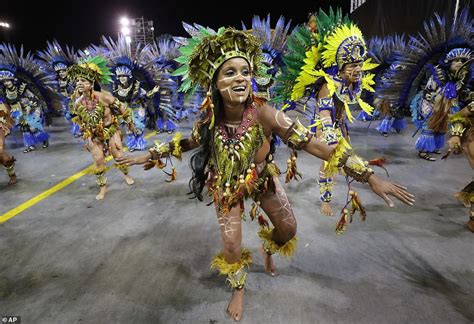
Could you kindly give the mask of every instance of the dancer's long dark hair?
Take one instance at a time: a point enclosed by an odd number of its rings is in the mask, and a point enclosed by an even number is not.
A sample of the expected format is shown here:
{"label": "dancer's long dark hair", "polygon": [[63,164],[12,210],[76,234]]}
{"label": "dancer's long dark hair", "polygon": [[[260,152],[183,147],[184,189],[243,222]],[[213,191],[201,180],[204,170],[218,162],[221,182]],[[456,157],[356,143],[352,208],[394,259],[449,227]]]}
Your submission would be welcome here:
{"label": "dancer's long dark hair", "polygon": [[[194,196],[191,198],[196,198],[200,201],[203,201],[203,197],[202,192],[207,178],[206,167],[209,161],[212,149],[212,130],[209,129],[209,123],[203,123],[198,131],[201,138],[200,145],[196,151],[192,155],[190,159],[190,165],[192,172],[192,176],[189,182],[189,186],[190,190],[189,194]],[[218,125],[219,122],[223,120],[223,103],[222,98],[215,85],[215,80],[213,80],[211,88],[211,97],[214,107],[215,125]],[[216,73],[213,75],[217,75],[217,71]]]}

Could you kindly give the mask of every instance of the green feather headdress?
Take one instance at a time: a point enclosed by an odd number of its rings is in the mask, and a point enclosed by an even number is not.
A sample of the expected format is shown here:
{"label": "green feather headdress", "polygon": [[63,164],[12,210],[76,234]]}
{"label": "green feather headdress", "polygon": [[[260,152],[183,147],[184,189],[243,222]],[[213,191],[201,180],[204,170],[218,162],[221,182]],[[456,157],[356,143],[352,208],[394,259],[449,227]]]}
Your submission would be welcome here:
{"label": "green feather headdress", "polygon": [[110,70],[107,66],[107,61],[104,57],[100,56],[93,56],[95,57],[85,59],[80,62],[69,67],[67,71],[68,77],[72,79],[76,79],[78,77],[82,77],[90,81],[93,81],[100,84],[109,84],[112,80],[111,78],[112,74]]}
{"label": "green feather headdress", "polygon": [[254,74],[257,72],[261,58],[260,42],[251,33],[237,30],[233,28],[225,28],[221,27],[217,32],[201,27],[198,31],[193,34],[180,49],[181,56],[175,60],[183,65],[172,74],[183,77],[183,82],[179,90],[185,92],[196,86],[200,86],[206,89],[210,86],[214,74],[219,67],[226,61],[232,58],[239,57],[245,58],[249,63]]}
{"label": "green feather headdress", "polygon": [[[288,40],[288,54],[282,58],[287,65],[282,74],[277,80],[277,96],[274,101],[294,103],[304,97],[307,89],[316,83],[319,79],[324,78],[331,97],[336,91],[337,86],[326,68],[332,68],[341,69],[345,64],[363,60],[362,70],[364,74],[361,80],[361,88],[373,92],[374,74],[366,72],[378,66],[369,59],[365,59],[364,55],[366,51],[365,43],[361,31],[345,16],[343,17],[340,8],[334,12],[331,7],[328,15],[321,10],[315,17],[317,24],[317,33],[311,33],[304,27],[296,28]],[[360,107],[369,114],[373,112],[373,107],[361,100],[359,92],[356,99]],[[349,109],[348,103],[344,102],[345,110],[348,118],[351,122],[353,117]],[[283,109],[293,107],[288,103]]]}

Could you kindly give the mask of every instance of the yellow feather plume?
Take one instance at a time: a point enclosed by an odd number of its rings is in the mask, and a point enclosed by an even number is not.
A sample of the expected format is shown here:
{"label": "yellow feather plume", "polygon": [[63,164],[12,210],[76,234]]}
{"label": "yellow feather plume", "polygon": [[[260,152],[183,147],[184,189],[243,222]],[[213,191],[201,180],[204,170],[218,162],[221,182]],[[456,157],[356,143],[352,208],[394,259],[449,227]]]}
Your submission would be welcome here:
{"label": "yellow feather plume", "polygon": [[225,261],[224,254],[220,253],[215,256],[211,264],[211,270],[218,269],[221,275],[225,275],[232,274],[245,267],[248,267],[252,262],[251,251],[243,247],[241,255],[241,258],[238,262],[230,264]]}
{"label": "yellow feather plume", "polygon": [[349,122],[353,123],[354,118],[346,101],[344,101],[344,106],[347,118],[348,118]]}
{"label": "yellow feather plume", "polygon": [[341,137],[336,147],[331,154],[329,160],[325,162],[325,172],[327,177],[330,177],[337,173],[339,169],[339,166],[340,160],[347,151],[351,149],[351,147],[347,141],[343,138]]}
{"label": "yellow feather plume", "polygon": [[281,256],[289,258],[294,254],[297,248],[297,239],[298,238],[294,237],[282,245],[277,244],[273,239],[273,228],[262,226],[258,234],[264,243],[264,247],[265,246],[273,253],[277,253]]}
{"label": "yellow feather plume", "polygon": [[291,100],[298,100],[304,95],[305,87],[313,83],[317,80],[317,76],[313,75],[314,69],[316,65],[320,58],[318,50],[316,46],[312,46],[311,49],[306,52],[306,59],[304,59],[304,64],[300,72],[292,91]]}
{"label": "yellow feather plume", "polygon": [[368,73],[367,74],[363,76],[361,81],[362,83],[362,88],[371,92],[375,92],[374,88],[371,86],[375,84],[375,81],[373,80],[376,74]]}
{"label": "yellow feather plume", "polygon": [[374,109],[375,108],[365,102],[360,98],[358,98],[358,103],[361,109],[367,113],[367,114],[372,115]]}
{"label": "yellow feather plume", "polygon": [[362,71],[366,71],[371,70],[379,66],[379,64],[375,63],[373,63],[371,58],[369,58],[363,62]]}

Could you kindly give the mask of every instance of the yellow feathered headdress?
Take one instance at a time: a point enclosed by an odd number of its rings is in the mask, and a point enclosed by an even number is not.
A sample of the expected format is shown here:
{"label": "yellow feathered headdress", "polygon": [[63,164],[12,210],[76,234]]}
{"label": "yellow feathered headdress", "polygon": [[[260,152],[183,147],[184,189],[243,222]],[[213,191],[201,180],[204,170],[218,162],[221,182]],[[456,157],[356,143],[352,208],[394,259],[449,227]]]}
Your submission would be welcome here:
{"label": "yellow feathered headdress", "polygon": [[[318,34],[313,34],[313,39],[305,54],[305,58],[293,86],[290,98],[291,101],[296,101],[303,97],[307,88],[316,82],[319,78],[324,78],[331,97],[337,90],[337,86],[333,79],[334,74],[341,70],[345,64],[359,62],[363,62],[362,70],[367,71],[377,67],[377,64],[371,63],[371,59],[365,59],[367,51],[366,45],[362,34],[359,28],[354,24],[349,21],[347,17],[343,18],[339,9],[335,14],[331,9],[328,16],[321,10],[317,16],[318,28]],[[370,115],[374,109],[360,98],[361,89],[373,92],[374,79],[374,74],[369,73],[365,73],[361,80],[359,93],[349,102],[343,100],[347,116],[350,121],[353,117],[347,104],[357,102],[362,109]]]}
{"label": "yellow feathered headdress", "polygon": [[325,68],[337,65],[337,69],[341,70],[344,64],[359,62],[364,61],[367,50],[363,36],[359,28],[355,25],[351,23],[350,25],[342,25],[338,27],[330,34],[326,37],[322,52],[322,63]]}

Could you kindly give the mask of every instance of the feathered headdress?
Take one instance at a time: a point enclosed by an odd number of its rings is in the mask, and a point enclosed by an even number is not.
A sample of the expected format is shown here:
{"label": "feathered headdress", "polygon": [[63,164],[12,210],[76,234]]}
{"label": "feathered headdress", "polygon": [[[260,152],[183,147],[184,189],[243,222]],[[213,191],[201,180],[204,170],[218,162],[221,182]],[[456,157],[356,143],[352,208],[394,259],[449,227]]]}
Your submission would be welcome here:
{"label": "feathered headdress", "polygon": [[[281,58],[284,64],[282,68],[282,73],[276,77],[275,91],[277,95],[270,101],[277,103],[286,103],[290,98],[294,84],[300,73],[302,68],[305,64],[307,50],[308,52],[315,43],[314,36],[306,26],[302,25],[295,27],[295,28],[287,40],[287,49],[285,55]],[[314,66],[316,66],[316,62],[314,62]]]}
{"label": "feathered headdress", "polygon": [[122,34],[120,35],[116,42],[110,37],[102,36],[102,42],[105,48],[106,53],[105,56],[108,60],[115,76],[125,75],[131,78],[137,78],[138,74],[144,74],[140,71],[148,56],[149,46],[139,43],[132,49],[131,45]]}
{"label": "feathered headdress", "polygon": [[364,39],[360,30],[357,26],[351,23],[350,25],[343,25],[336,27],[334,31],[325,38],[325,44],[322,48],[321,54],[323,66],[326,68],[330,67],[337,66],[338,70],[341,70],[344,64],[364,61],[367,53],[367,50]]}
{"label": "feathered headdress", "polygon": [[[0,81],[7,80],[11,80],[15,79],[16,67],[13,65],[6,63],[0,63]],[[1,56],[0,59],[1,60],[2,60]]]}
{"label": "feathered headdress", "polygon": [[[282,56],[286,48],[286,44],[289,30],[290,29],[291,21],[285,22],[285,17],[280,16],[274,28],[271,28],[270,15],[269,13],[265,19],[261,18],[258,16],[254,16],[252,20],[252,27],[250,31],[258,40],[261,44],[262,55],[264,59],[264,61],[272,65],[276,65],[280,66],[283,65]],[[245,32],[248,29],[242,21],[242,27]]]}
{"label": "feathered headdress", "polygon": [[55,109],[60,109],[61,105],[61,98],[58,94],[58,83],[56,79],[56,74],[52,71],[48,69],[44,69],[34,57],[31,52],[25,53],[21,45],[19,53],[13,45],[4,43],[0,45],[0,79],[16,79],[20,82],[25,84],[35,95],[49,107]]}
{"label": "feathered headdress", "polygon": [[212,82],[212,78],[216,70],[226,61],[232,58],[239,57],[245,58],[249,63],[253,72],[258,67],[261,57],[260,43],[254,36],[247,32],[240,31],[233,28],[225,28],[221,27],[215,34],[211,29],[202,28],[191,38],[187,40],[186,44],[180,48],[181,56],[175,60],[184,65],[175,71],[174,75],[179,76],[183,76],[183,84],[180,89],[184,91],[198,85],[204,88],[208,88]]}
{"label": "feathered headdress", "polygon": [[111,78],[112,74],[110,70],[107,66],[107,61],[104,57],[100,56],[96,56],[92,57],[83,59],[78,63],[71,66],[67,69],[68,77],[72,79],[77,79],[78,77],[82,77],[92,82],[95,82],[99,84],[109,84],[112,80]]}
{"label": "feathered headdress", "polygon": [[472,57],[472,53],[471,49],[467,48],[456,48],[452,50],[446,55],[445,62],[446,63],[453,60],[458,59],[470,60]]}
{"label": "feathered headdress", "polygon": [[[288,41],[289,46],[296,44],[297,53],[289,54],[286,59],[291,63],[290,67],[283,71],[288,75],[283,75],[280,79],[284,83],[279,88],[278,101],[283,99],[288,103],[284,108],[295,107],[294,103],[303,97],[308,89],[312,89],[309,96],[314,96],[317,92],[315,88],[321,86],[320,80],[325,80],[331,97],[335,92],[338,96],[345,96],[341,100],[344,104],[347,117],[351,122],[353,118],[348,106],[349,103],[358,103],[361,108],[369,114],[373,111],[373,107],[366,103],[360,98],[360,94],[363,89],[373,92],[374,75],[370,73],[365,73],[354,91],[346,95],[346,89],[339,88],[334,80],[345,64],[357,62],[363,62],[362,70],[367,71],[375,68],[378,64],[371,63],[371,59],[366,59],[367,50],[365,42],[359,29],[356,25],[350,22],[347,16],[343,17],[340,8],[334,12],[331,7],[328,15],[321,10],[316,16],[318,34],[312,33],[306,26],[295,29]],[[290,77],[295,77],[295,70],[297,66],[301,68],[292,83]],[[304,57],[300,54],[303,48],[307,49]]]}
{"label": "feathered headdress", "polygon": [[[406,49],[399,54],[393,65],[394,69],[387,70],[385,77],[384,87],[379,90],[383,97],[398,102],[398,105],[403,106],[407,105],[412,100],[419,88],[427,73],[432,66],[446,60],[446,63],[457,55],[468,56],[468,49],[474,46],[472,39],[472,31],[473,21],[469,13],[469,8],[465,8],[451,24],[447,24],[447,17],[442,17],[437,14],[428,21],[424,23],[424,30],[419,33],[417,37],[411,36],[408,42]],[[400,66],[404,69],[395,69]],[[449,52],[451,54],[448,59]]]}
{"label": "feathered headdress", "polygon": [[[393,65],[396,59],[405,48],[407,44],[405,35],[395,35],[397,34],[384,37],[377,36],[367,40],[367,53],[374,63],[378,64],[378,66],[370,72],[375,74],[374,80],[375,82],[375,93],[367,91],[362,94],[365,101],[372,104],[374,103],[375,98],[383,99],[378,90],[383,86],[386,79],[386,71],[390,69],[400,69],[404,67]],[[392,107],[391,105],[392,116],[403,116],[404,112],[404,107],[396,106],[394,101]],[[378,109],[382,109],[381,113],[385,115],[387,106],[379,106]],[[386,101],[379,101],[380,105]]]}
{"label": "feathered headdress", "polygon": [[376,74],[375,80],[376,82],[376,87],[377,92],[380,87],[383,86],[383,81],[385,81],[385,72],[389,69],[398,69],[402,67],[398,66],[395,66],[397,57],[399,57],[406,47],[407,43],[405,35],[391,35],[386,37],[374,37],[368,40],[367,43],[368,56],[378,65],[372,72]]}
{"label": "feathered headdress", "polygon": [[180,56],[179,48],[181,44],[176,41],[176,38],[172,38],[171,36],[167,35],[156,39],[156,41],[151,45],[149,53],[150,54],[150,58],[149,62],[159,69],[163,69],[165,68],[173,71],[178,67],[178,63],[174,60]]}
{"label": "feathered headdress", "polygon": [[182,76],[182,82],[180,86],[179,91],[184,92],[188,92],[193,90],[196,86],[193,82],[189,74],[189,63],[194,50],[201,42],[204,38],[212,35],[216,35],[218,33],[216,31],[208,27],[204,27],[198,24],[191,25],[187,23],[183,22],[183,27],[191,37],[190,38],[180,37],[175,37],[174,40],[180,45],[179,50],[180,56],[175,59],[176,63],[182,64],[180,68],[173,72],[174,76]]}
{"label": "feathered headdress", "polygon": [[[278,20],[276,26],[272,29],[270,21],[270,13],[265,20],[255,15],[252,20],[252,27],[249,31],[258,39],[261,44],[262,56],[262,64],[259,68],[262,75],[255,79],[257,95],[270,100],[270,95],[269,91],[273,84],[273,78],[279,71],[283,65],[282,56],[286,48],[286,43],[291,22],[285,23],[285,19],[282,15]],[[248,29],[242,21],[242,27],[244,31]]]}
{"label": "feathered headdress", "polygon": [[64,51],[59,43],[55,39],[51,42],[47,41],[47,48],[43,51],[37,51],[37,56],[45,62],[48,66],[48,67],[53,69],[54,71],[65,70],[70,66],[74,64],[78,61],[78,56],[75,52],[73,48],[66,46]]}

